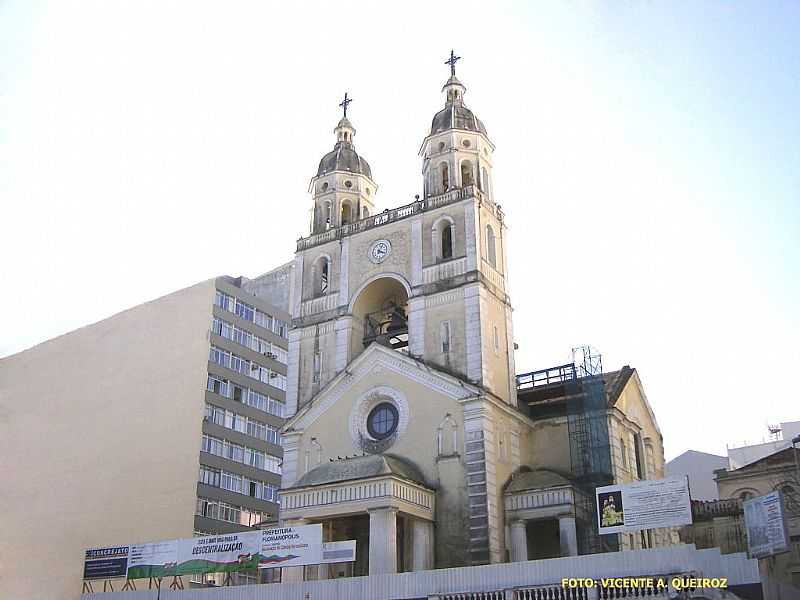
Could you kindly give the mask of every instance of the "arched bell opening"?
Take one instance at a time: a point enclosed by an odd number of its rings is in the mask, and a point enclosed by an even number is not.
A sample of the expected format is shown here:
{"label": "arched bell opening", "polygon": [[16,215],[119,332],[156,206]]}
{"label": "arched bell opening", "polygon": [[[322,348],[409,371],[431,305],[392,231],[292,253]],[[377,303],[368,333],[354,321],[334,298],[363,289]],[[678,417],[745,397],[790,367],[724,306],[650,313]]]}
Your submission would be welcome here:
{"label": "arched bell opening", "polygon": [[352,311],[355,330],[353,337],[353,356],[357,355],[372,342],[377,342],[395,350],[404,351],[408,346],[408,290],[399,279],[387,276],[376,279],[368,284],[360,293],[354,302]]}

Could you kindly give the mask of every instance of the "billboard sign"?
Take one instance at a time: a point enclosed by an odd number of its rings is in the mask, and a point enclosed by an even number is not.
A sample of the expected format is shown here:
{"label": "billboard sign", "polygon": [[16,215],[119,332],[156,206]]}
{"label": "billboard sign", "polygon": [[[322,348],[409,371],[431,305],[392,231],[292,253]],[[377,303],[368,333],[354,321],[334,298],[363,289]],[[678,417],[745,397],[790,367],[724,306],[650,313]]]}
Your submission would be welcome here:
{"label": "billboard sign", "polygon": [[128,579],[159,577],[175,574],[175,568],[178,558],[178,540],[168,540],[164,541],[131,545],[130,557],[128,567]]}
{"label": "billboard sign", "polygon": [[355,559],[355,542],[336,542],[330,549],[329,560],[323,560],[322,524],[300,526],[278,527],[269,529],[182,539],[177,539],[119,547],[90,549],[86,551],[84,563],[84,579],[106,579],[116,577],[125,577],[132,579],[192,574],[233,572],[247,569],[285,567],[320,564],[324,562],[345,562]]}
{"label": "billboard sign", "polygon": [[261,530],[261,556],[259,562],[259,568],[265,568],[286,567],[317,564],[322,564],[322,524],[280,527]]}
{"label": "billboard sign", "polygon": [[645,529],[686,525],[692,523],[691,504],[687,477],[642,481],[596,488],[596,497],[599,533],[604,534],[639,531]]}
{"label": "billboard sign", "polygon": [[790,546],[786,513],[782,494],[779,490],[769,494],[747,500],[743,504],[745,523],[748,545],[748,551],[751,557],[761,558],[790,551]]}
{"label": "billboard sign", "polygon": [[110,547],[89,549],[85,551],[83,578],[84,580],[97,579],[105,579],[126,577],[129,557],[129,546],[118,546],[116,547]]}
{"label": "billboard sign", "polygon": [[250,531],[241,533],[223,534],[178,540],[178,563],[176,567],[176,574],[222,573],[258,568],[260,555],[261,531]]}

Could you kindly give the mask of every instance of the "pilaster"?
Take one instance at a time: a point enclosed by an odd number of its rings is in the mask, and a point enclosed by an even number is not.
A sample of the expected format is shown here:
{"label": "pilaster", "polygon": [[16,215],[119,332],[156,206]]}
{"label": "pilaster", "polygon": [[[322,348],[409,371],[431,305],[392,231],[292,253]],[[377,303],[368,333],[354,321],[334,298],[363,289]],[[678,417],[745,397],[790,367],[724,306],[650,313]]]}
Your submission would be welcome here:
{"label": "pilaster", "polygon": [[296,414],[298,407],[299,385],[300,357],[300,342],[302,335],[301,329],[290,329],[289,334],[287,372],[286,407],[286,411],[283,417],[288,418]]}
{"label": "pilaster", "polygon": [[353,319],[352,317],[344,317],[337,320],[334,325],[335,333],[335,357],[334,361],[335,373],[337,374],[345,369],[349,361],[350,343]]}
{"label": "pilaster", "polygon": [[425,297],[415,297],[408,300],[408,308],[409,314],[408,318],[409,328],[409,354],[413,356],[422,357],[425,352],[425,330],[426,326],[425,303]]}
{"label": "pilaster", "polygon": [[340,271],[339,286],[339,295],[338,304],[341,306],[346,306],[349,302],[349,254],[350,238],[346,236],[341,243],[340,262],[339,267]]}
{"label": "pilaster", "polygon": [[422,262],[423,248],[422,221],[421,217],[415,217],[411,222],[411,283],[412,287],[423,284],[423,271]]}

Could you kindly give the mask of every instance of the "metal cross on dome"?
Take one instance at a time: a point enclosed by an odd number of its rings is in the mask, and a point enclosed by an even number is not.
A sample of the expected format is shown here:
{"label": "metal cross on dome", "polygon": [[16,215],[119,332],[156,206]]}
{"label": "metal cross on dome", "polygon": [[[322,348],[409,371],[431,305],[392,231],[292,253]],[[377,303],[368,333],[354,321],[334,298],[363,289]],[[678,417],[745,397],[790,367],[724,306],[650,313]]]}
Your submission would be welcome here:
{"label": "metal cross on dome", "polygon": [[344,100],[338,105],[343,108],[343,115],[346,119],[347,113],[347,108],[349,104],[353,101],[350,97],[349,99],[348,96],[347,91],[344,96]]}
{"label": "metal cross on dome", "polygon": [[451,53],[449,59],[445,61],[445,65],[446,64],[450,65],[451,71],[451,76],[455,76],[455,66],[457,61],[461,59],[461,57],[455,55],[453,50],[451,48]]}

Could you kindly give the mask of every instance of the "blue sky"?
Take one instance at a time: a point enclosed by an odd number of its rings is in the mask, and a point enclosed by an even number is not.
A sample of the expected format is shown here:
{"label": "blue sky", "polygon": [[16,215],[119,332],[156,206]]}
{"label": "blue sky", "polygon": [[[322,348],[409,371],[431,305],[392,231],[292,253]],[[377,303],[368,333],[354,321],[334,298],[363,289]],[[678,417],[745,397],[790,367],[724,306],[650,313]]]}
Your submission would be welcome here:
{"label": "blue sky", "polygon": [[0,193],[4,214],[0,355],[9,354],[160,295],[220,274],[254,276],[291,259],[295,239],[306,233],[310,199],[305,190],[319,159],[332,145],[340,97],[349,90],[357,148],[373,166],[381,208],[407,204],[421,188],[419,146],[439,106],[450,47],[463,57],[457,74],[468,87],[466,102],[486,124],[495,145],[495,191],[508,216],[518,372],[566,362],[573,346],[589,343],[601,350],[607,370],[629,364],[638,368],[664,434],[668,458],[689,448],[724,453],[726,444],[761,439],[768,423],[800,419],[797,392],[791,378],[800,363],[800,276],[800,43],[800,4],[793,2],[402,3],[389,12],[383,3],[145,2],[6,2],[0,3]]}

